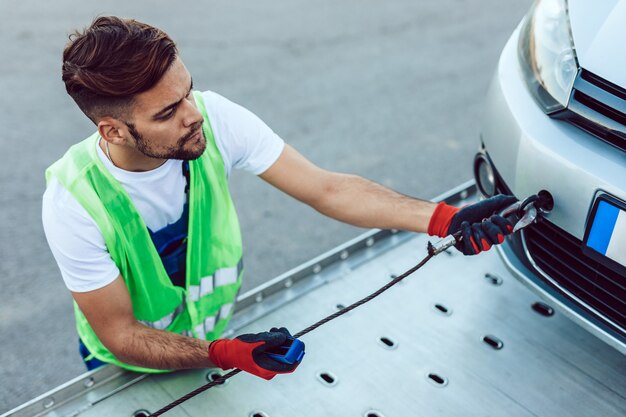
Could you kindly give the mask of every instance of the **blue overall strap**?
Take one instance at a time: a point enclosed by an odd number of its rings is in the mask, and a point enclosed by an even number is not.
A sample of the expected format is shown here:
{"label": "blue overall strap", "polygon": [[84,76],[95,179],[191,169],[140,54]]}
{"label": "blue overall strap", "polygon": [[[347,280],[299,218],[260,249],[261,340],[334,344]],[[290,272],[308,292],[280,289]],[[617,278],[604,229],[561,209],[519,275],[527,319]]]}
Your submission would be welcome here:
{"label": "blue overall strap", "polygon": [[185,194],[186,192],[186,200],[181,217],[175,222],[155,232],[148,230],[153,243],[162,260],[165,269],[174,285],[185,287],[186,283],[186,259],[187,247],[189,202],[189,165],[188,161],[183,161],[183,174],[186,179]]}

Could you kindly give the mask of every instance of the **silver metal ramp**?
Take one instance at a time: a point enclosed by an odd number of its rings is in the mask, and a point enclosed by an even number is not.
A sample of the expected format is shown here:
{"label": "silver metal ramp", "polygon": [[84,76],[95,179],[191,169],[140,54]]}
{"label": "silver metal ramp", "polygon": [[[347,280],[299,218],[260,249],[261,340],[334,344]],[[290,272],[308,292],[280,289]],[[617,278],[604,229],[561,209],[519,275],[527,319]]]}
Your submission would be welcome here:
{"label": "silver metal ramp", "polygon": [[[207,391],[165,414],[172,417],[224,416],[259,417],[299,416],[384,417],[429,416],[579,416],[626,417],[626,357],[580,328],[558,312],[546,317],[530,307],[540,300],[509,274],[494,250],[476,257],[465,257],[455,251],[442,254],[429,262],[425,267],[378,298],[303,337],[306,347],[305,360],[294,374],[277,377],[268,382],[244,373],[236,376],[223,385]],[[374,230],[240,297],[238,309],[230,330],[231,334],[263,331],[275,326],[286,326],[294,333],[341,307],[356,301],[416,264],[425,256],[427,236]],[[1,417],[35,416],[130,417],[140,410],[154,411],[207,382],[207,377],[216,370],[194,370],[161,375],[139,375],[108,366],[85,375]],[[447,199],[462,203],[458,197],[471,198],[471,183],[450,192]]]}

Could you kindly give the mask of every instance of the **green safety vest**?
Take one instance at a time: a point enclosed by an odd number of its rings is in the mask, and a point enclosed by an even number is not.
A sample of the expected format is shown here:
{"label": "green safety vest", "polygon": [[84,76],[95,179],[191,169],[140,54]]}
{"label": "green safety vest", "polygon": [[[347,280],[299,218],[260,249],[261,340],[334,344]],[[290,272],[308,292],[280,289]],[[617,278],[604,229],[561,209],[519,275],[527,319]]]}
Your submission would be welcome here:
{"label": "green safety vest", "polygon": [[[241,235],[237,215],[230,195],[223,161],[216,145],[201,93],[194,92],[195,101],[204,118],[203,128],[207,143],[205,152],[197,159],[189,162],[190,175],[188,235],[186,262],[186,288],[173,285],[153,244],[146,225],[134,206],[127,192],[103,165],[96,152],[98,133],[71,147],[63,157],[46,170],[46,182],[54,177],[64,186],[97,223],[112,259],[119,269],[129,291],[135,318],[146,326],[208,340],[217,339],[225,329],[232,315],[233,305],[240,286],[243,272]],[[74,306],[78,334],[94,358],[132,370],[143,372],[165,372],[126,364],[118,360],[101,342],[76,304]]]}

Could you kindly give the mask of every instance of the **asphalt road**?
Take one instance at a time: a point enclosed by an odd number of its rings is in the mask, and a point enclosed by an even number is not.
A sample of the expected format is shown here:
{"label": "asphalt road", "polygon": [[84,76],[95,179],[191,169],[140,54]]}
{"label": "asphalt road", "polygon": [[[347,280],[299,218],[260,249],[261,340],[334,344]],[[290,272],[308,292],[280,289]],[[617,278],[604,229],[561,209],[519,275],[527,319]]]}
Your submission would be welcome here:
{"label": "asphalt road", "polygon": [[[407,0],[382,1],[366,0],[189,1],[176,6],[165,1],[68,1],[0,0],[0,231],[0,414],[84,372],[78,353],[70,298],[43,235],[40,217],[44,169],[62,155],[70,145],[89,135],[94,129],[66,94],[60,78],[61,52],[71,30],[88,25],[96,15],[114,14],[146,21],[167,31],[176,41],[197,88],[214,90],[258,114],[282,137],[314,162],[326,168],[363,175],[404,193],[428,199],[470,178],[471,162],[477,146],[481,106],[502,46],[529,6],[530,0],[445,0],[434,2]],[[275,190],[251,175],[236,172],[230,182],[244,233],[247,275],[246,290],[363,232],[329,219]]]}

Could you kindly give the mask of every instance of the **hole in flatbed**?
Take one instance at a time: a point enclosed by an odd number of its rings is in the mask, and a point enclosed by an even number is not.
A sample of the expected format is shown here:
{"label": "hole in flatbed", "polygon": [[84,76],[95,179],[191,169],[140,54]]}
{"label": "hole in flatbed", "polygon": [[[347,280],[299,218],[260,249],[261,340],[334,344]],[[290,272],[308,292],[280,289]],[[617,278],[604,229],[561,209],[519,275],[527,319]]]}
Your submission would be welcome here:
{"label": "hole in flatbed", "polygon": [[55,400],[53,397],[49,397],[44,401],[43,406],[46,409],[50,408],[55,405]]}
{"label": "hole in flatbed", "polygon": [[147,417],[151,415],[152,414],[148,411],[143,409],[141,410],[139,410],[133,413],[132,417]]}
{"label": "hole in flatbed", "polygon": [[380,411],[374,410],[367,410],[363,416],[364,417],[384,417],[384,416]]}
{"label": "hole in flatbed", "polygon": [[488,273],[484,275],[484,277],[491,285],[498,286],[502,285],[503,281],[502,278],[498,277],[498,276]]}
{"label": "hole in flatbed", "polygon": [[503,348],[503,342],[498,338],[492,335],[485,335],[482,339],[484,343],[485,343],[491,347],[496,350],[499,350]]}
{"label": "hole in flatbed", "polygon": [[444,315],[451,315],[452,313],[451,309],[450,309],[443,305],[439,303],[438,303],[434,305],[434,308]]}
{"label": "hole in flatbed", "polygon": [[337,381],[337,380],[336,376],[331,373],[326,371],[327,372],[320,372],[318,375],[319,380],[323,383],[328,386],[332,386],[336,385]]}
{"label": "hole in flatbed", "polygon": [[[220,372],[216,371],[210,371],[207,375],[207,380],[210,382],[215,381],[222,377],[223,376]],[[223,381],[218,383],[217,385],[220,386],[225,384],[229,381],[225,380]]]}
{"label": "hole in flatbed", "polygon": [[438,386],[442,387],[447,386],[448,382],[447,378],[441,376],[435,373],[429,373],[428,375],[428,379],[433,383]]}
{"label": "hole in flatbed", "polygon": [[537,302],[532,305],[532,309],[539,314],[540,314],[547,317],[554,315],[554,311],[553,308],[546,304],[542,302]]}
{"label": "hole in flatbed", "polygon": [[339,310],[343,310],[345,307],[345,305],[341,304],[337,304],[336,307]]}
{"label": "hole in flatbed", "polygon": [[334,379],[332,376],[326,373],[323,373],[319,375],[326,383],[330,384],[334,383],[335,380]]}
{"label": "hole in flatbed", "polygon": [[268,417],[270,416],[266,413],[262,411],[254,411],[248,416],[251,417]]}
{"label": "hole in flatbed", "polygon": [[396,345],[395,341],[394,341],[387,337],[382,337],[379,339],[386,347],[390,348],[394,348]]}

